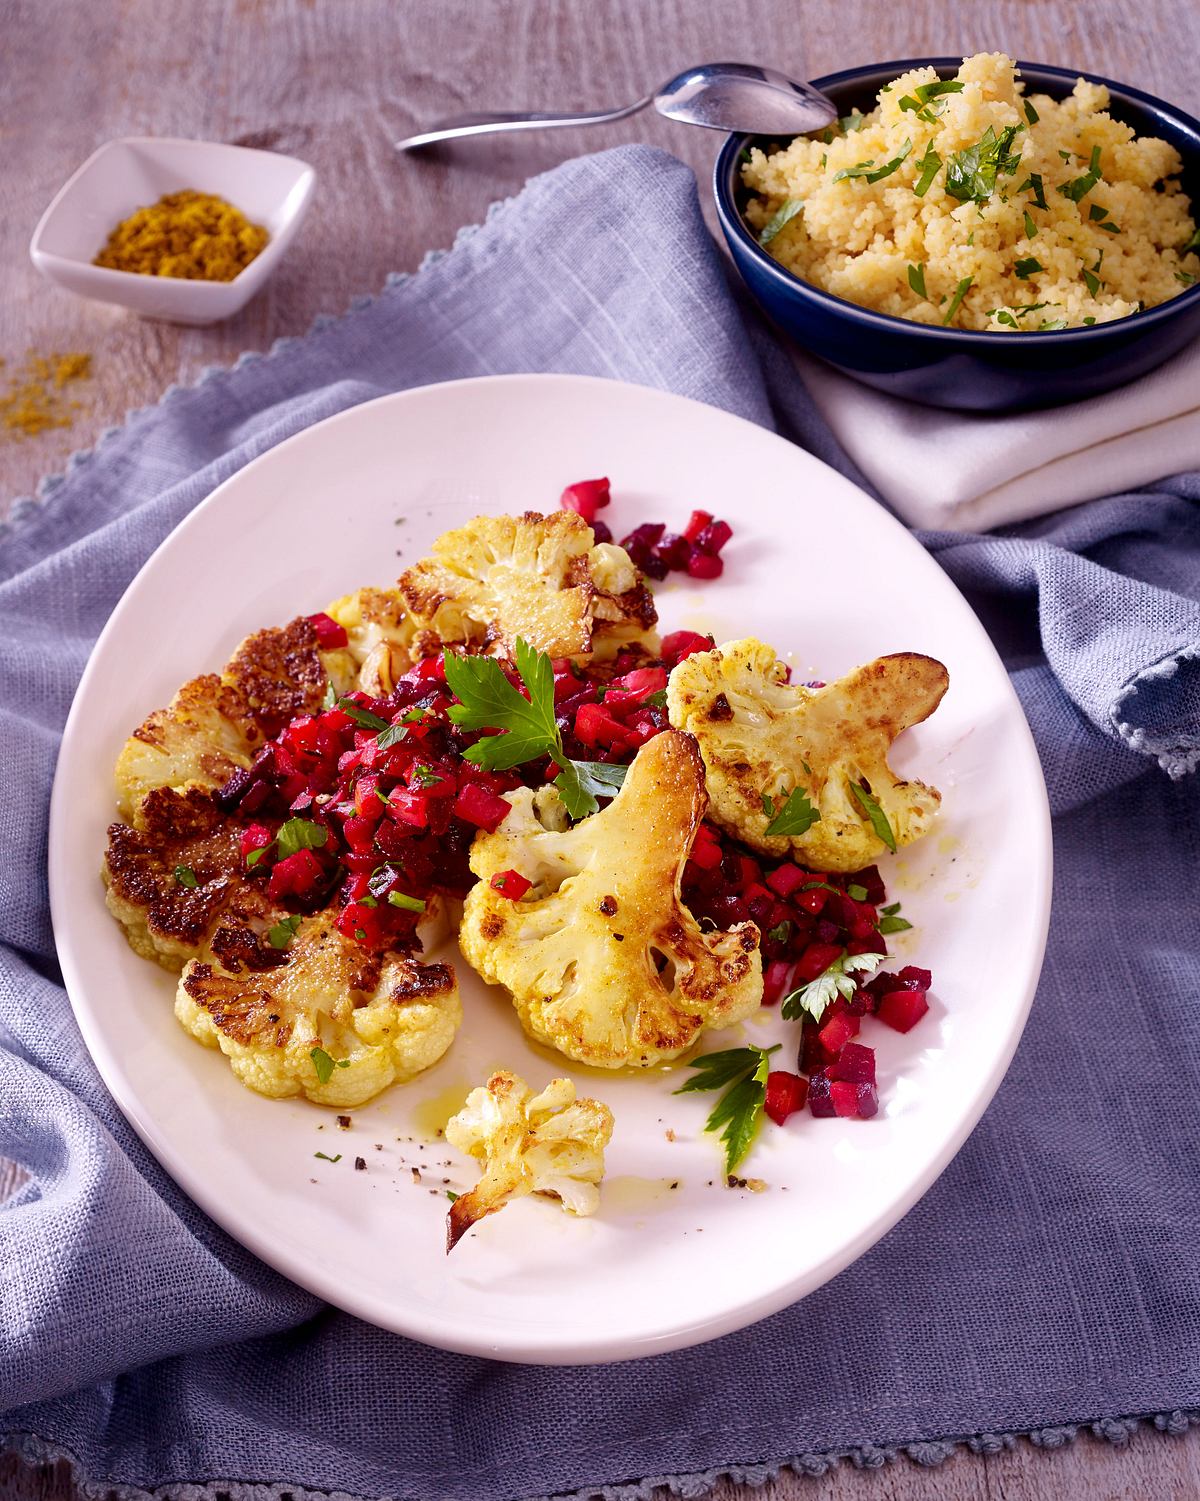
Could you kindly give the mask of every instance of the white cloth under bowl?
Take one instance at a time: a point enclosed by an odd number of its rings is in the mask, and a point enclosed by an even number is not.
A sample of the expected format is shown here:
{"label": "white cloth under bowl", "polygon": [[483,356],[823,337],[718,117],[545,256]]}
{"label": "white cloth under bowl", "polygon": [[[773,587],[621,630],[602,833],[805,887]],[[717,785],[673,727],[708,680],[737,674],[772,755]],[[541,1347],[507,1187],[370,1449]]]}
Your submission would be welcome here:
{"label": "white cloth under bowl", "polygon": [[848,454],[904,520],[919,528],[975,532],[1055,511],[1085,500],[1129,490],[1176,473],[1200,467],[1200,344],[1199,340],[1149,374],[1112,392],[1058,408],[998,416],[926,407],[879,393],[798,351],[794,357],[810,395]]}

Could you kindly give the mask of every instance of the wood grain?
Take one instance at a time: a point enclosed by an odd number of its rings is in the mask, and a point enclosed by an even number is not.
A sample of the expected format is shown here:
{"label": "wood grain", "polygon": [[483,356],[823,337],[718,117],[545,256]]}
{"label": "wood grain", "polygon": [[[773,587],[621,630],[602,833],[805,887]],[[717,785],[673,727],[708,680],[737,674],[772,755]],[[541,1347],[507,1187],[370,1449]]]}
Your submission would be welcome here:
{"label": "wood grain", "polygon": [[[882,7],[876,0],[739,0],[303,0],[198,0],[168,7],[153,0],[0,0],[0,144],[5,165],[0,251],[7,295],[0,299],[0,356],[18,365],[27,351],[87,350],[94,355],[94,379],[78,389],[83,406],[72,427],[24,440],[0,434],[0,513],[130,408],[154,402],[171,382],[192,382],[205,367],[307,329],[315,313],[343,311],[351,294],[378,289],[389,270],[409,270],[525,180],[571,155],[637,139],[658,144],[689,161],[704,183],[720,138],[646,114],[598,131],[569,131],[467,144],[421,160],[396,158],[390,141],[446,113],[484,107],[594,108],[635,99],[689,62],[723,58],[766,61],[802,78],[873,60],[991,49],[1114,76],[1195,109],[1194,65],[1200,39],[1200,10],[1192,0],[1158,0],[1132,14],[1126,0],[994,0],[986,6],[931,0]],[[214,329],[187,329],[152,323],[60,293],[36,276],[25,250],[37,218],[62,181],[102,140],[136,134],[177,135],[239,142],[301,155],[318,168],[318,195],[299,239],[268,288],[236,318]],[[1087,1494],[1089,1501],[1200,1496],[1200,1439],[1140,1434],[1123,1450],[1087,1438],[1051,1455],[1025,1444],[994,1457],[959,1456],[932,1471],[902,1461],[875,1473],[845,1466],[818,1480],[787,1474],[758,1490],[725,1482],[716,1501],[793,1501],[845,1497],[858,1501],[1040,1501]],[[7,1501],[76,1501],[65,1472],[26,1468],[0,1460],[0,1495]],[[19,1176],[0,1162],[0,1202]]]}

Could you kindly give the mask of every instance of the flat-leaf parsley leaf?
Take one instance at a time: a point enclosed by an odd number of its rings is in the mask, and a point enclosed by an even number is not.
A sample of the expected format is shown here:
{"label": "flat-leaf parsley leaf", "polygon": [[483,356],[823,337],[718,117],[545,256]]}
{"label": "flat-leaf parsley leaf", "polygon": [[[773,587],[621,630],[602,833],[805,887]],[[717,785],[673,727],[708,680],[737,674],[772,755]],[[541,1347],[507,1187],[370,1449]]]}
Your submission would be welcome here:
{"label": "flat-leaf parsley leaf", "polygon": [[725,1092],[710,1113],[703,1129],[713,1132],[720,1130],[720,1138],[725,1148],[726,1174],[732,1173],[745,1157],[759,1128],[764,1104],[770,1056],[782,1045],[778,1044],[768,1049],[752,1047],[728,1050],[696,1058],[688,1066],[696,1070],[696,1075],[677,1090],[676,1094],[724,1088]]}

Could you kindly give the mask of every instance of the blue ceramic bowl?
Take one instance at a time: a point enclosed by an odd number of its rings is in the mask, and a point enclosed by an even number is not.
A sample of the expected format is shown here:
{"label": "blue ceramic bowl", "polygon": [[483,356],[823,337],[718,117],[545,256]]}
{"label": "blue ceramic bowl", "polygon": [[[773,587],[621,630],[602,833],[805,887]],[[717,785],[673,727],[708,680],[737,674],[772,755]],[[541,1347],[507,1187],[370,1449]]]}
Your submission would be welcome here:
{"label": "blue ceramic bowl", "polygon": [[[727,139],[715,166],[714,187],[719,220],[733,258],[748,288],[769,318],[801,345],[849,375],[890,394],[934,406],[993,412],[1055,405],[1102,393],[1147,373],[1200,334],[1200,282],[1163,305],[1104,325],[1045,332],[979,332],[925,325],[867,310],[807,283],[779,265],[757,243],[740,210],[745,198],[737,165],[744,147],[771,144],[767,138],[737,134]],[[1111,113],[1142,135],[1154,135],[1173,143],[1183,160],[1182,186],[1195,208],[1200,208],[1200,121],[1154,97],[1095,75],[1087,75],[1111,90]],[[956,73],[960,58],[897,61],[846,70],[814,81],[847,114],[853,106],[869,111],[881,86],[917,66],[933,66],[943,78]],[[1063,97],[1071,91],[1078,72],[1022,62],[1018,64],[1028,92]]]}

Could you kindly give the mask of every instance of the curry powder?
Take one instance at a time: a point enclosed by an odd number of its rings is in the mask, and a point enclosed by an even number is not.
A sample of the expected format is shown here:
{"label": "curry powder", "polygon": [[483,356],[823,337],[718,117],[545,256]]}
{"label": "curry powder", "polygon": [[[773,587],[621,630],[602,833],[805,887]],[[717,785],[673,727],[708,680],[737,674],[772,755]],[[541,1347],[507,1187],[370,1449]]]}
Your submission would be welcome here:
{"label": "curry powder", "polygon": [[230,282],[258,256],[268,243],[269,235],[263,227],[250,222],[240,210],[218,197],[188,189],[163,196],[155,205],[140,208],[112,231],[104,248],[94,259],[95,266],[146,275]]}

